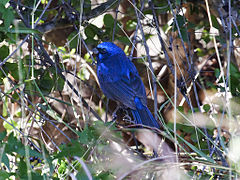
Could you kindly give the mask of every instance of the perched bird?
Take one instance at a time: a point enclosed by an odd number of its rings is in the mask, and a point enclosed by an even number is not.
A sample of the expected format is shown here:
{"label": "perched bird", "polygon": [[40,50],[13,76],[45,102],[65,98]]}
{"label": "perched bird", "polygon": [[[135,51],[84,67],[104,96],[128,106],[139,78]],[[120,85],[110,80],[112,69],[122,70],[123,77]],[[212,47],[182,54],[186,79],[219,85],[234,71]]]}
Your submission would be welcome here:
{"label": "perched bird", "polygon": [[149,110],[147,106],[147,99],[144,85],[142,81],[134,64],[129,60],[124,51],[112,42],[103,42],[96,47],[93,51],[97,56],[97,75],[99,80],[100,86],[105,96],[124,105],[125,107],[129,108],[136,124],[140,124],[152,127],[160,128],[158,123]]}

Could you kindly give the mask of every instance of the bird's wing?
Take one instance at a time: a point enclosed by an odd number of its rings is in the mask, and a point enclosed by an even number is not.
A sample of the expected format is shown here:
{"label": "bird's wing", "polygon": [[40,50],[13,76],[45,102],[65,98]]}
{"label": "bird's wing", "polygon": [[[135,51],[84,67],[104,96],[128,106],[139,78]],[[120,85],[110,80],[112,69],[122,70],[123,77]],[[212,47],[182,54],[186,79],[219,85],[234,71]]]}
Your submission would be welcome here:
{"label": "bird's wing", "polygon": [[135,94],[135,96],[139,97],[140,98],[142,103],[146,106],[147,105],[146,94],[145,88],[140,76],[139,75],[137,70],[134,64],[129,60],[128,62],[130,69],[130,85],[133,90],[134,90]]}
{"label": "bird's wing", "polygon": [[102,89],[104,93],[105,94],[110,98],[119,102],[132,109],[136,109],[136,104],[135,106],[134,99],[135,97],[139,97],[141,101],[145,107],[147,105],[146,98],[146,94],[144,86],[142,81],[135,67],[132,62],[131,63],[130,61],[126,63],[126,69],[118,79],[118,80],[113,82],[105,81],[101,83]]}

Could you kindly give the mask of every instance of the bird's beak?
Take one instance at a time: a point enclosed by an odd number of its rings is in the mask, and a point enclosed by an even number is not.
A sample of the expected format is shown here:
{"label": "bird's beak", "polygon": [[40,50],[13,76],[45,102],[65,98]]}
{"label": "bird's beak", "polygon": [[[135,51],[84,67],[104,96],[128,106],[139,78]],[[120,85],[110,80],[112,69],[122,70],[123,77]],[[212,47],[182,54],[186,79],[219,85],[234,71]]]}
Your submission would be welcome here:
{"label": "bird's beak", "polygon": [[92,50],[93,54],[99,54],[99,52],[97,48],[95,48]]}
{"label": "bird's beak", "polygon": [[[97,48],[93,48],[95,49],[92,49],[92,52],[95,56],[96,54],[96,59],[98,59],[98,57],[97,57],[99,53],[99,50]],[[96,64],[96,61],[92,62],[95,64]]]}

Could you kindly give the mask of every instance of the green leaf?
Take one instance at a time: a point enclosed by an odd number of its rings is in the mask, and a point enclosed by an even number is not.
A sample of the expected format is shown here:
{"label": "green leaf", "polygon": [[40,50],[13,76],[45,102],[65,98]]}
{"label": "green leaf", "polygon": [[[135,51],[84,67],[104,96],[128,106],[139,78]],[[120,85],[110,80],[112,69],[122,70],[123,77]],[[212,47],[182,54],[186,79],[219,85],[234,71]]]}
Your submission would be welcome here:
{"label": "green leaf", "polygon": [[212,163],[216,163],[213,159],[208,156],[200,150],[198,149],[190,143],[183,138],[181,136],[177,135],[183,142],[184,140],[184,144],[185,143],[194,151],[202,157],[206,159],[208,161]]}
{"label": "green leaf", "polygon": [[209,104],[204,104],[203,107],[204,111],[207,112],[209,111],[211,107],[210,106]]}
{"label": "green leaf", "polygon": [[4,75],[2,71],[0,71],[0,85],[3,85],[3,80],[5,76]]}
{"label": "green leaf", "polygon": [[194,49],[196,50],[198,56],[203,57],[205,54],[203,50],[204,49],[198,48]]}
{"label": "green leaf", "polygon": [[188,22],[187,27],[188,29],[192,29],[196,27],[196,25],[194,23],[190,22]]}
{"label": "green leaf", "polygon": [[2,161],[9,170],[10,170],[10,166],[8,157],[5,152],[4,154],[3,152]]}
{"label": "green leaf", "polygon": [[68,37],[68,41],[70,42],[69,45],[71,49],[76,48],[77,48],[78,44],[78,34],[77,36],[76,32],[71,33]]}
{"label": "green leaf", "polygon": [[[186,26],[187,20],[183,17],[185,16],[178,15],[176,16],[176,20],[178,24],[178,25],[180,29],[180,31],[183,41],[184,41],[186,42],[188,38],[187,39],[188,34]],[[175,31],[177,31],[177,26],[174,24],[174,32]],[[178,33],[179,39],[180,37]],[[172,27],[173,25],[173,24],[171,25]],[[176,22],[174,22],[175,24]]]}
{"label": "green leaf", "polygon": [[89,134],[88,136],[89,132],[88,128],[86,128],[81,132],[79,134],[79,139],[82,144],[88,144],[89,143],[88,138],[89,140]]}
{"label": "green leaf", "polygon": [[129,41],[128,37],[124,36],[117,36],[116,39],[118,40],[122,43],[126,45],[130,45],[130,39]]}
{"label": "green leaf", "polygon": [[64,86],[65,82],[62,78],[58,77],[56,83],[56,88],[55,89],[59,91],[62,91]]}
{"label": "green leaf", "polygon": [[130,20],[132,19],[128,20],[126,24],[126,28],[128,31],[132,31],[136,29],[136,26],[137,24],[135,20]]}
{"label": "green leaf", "polygon": [[[10,120],[10,122],[8,123],[4,121],[3,125],[6,130],[10,131],[14,129],[14,127],[16,127],[18,125],[17,122],[15,122],[14,120]],[[12,125],[8,124],[11,123]],[[12,126],[12,125],[14,125]],[[13,126],[15,126],[13,127]]]}
{"label": "green leaf", "polygon": [[19,80],[18,66],[17,63],[10,63],[6,62],[3,67],[5,71],[9,73],[10,72],[12,77],[16,80]]}
{"label": "green leaf", "polygon": [[5,172],[7,171],[0,170],[0,179],[3,180],[4,180],[10,177],[10,173]]}
{"label": "green leaf", "polygon": [[235,76],[230,76],[230,83],[231,81],[230,85],[230,89],[231,93],[235,96],[237,96],[240,91],[239,92],[240,87],[239,89],[240,85],[239,87],[240,81],[240,79]]}
{"label": "green leaf", "polygon": [[84,180],[89,179],[87,175],[86,176],[86,172],[82,169],[77,173],[76,178],[76,179],[80,180]]}
{"label": "green leaf", "polygon": [[12,22],[14,18],[14,15],[12,10],[8,8],[9,9],[5,9],[5,10],[2,17],[3,17],[5,29],[8,29]]}
{"label": "green leaf", "polygon": [[20,158],[20,161],[18,165],[18,169],[20,177],[27,177],[27,166],[23,158]]}
{"label": "green leaf", "polygon": [[15,137],[14,137],[13,133],[11,133],[8,138],[8,144],[7,142],[6,147],[5,149],[7,153],[12,154],[14,152],[18,153],[20,156],[24,157],[26,155],[25,150],[27,148],[29,152],[29,156],[36,156],[40,158],[42,158],[42,155],[40,153],[29,148],[28,146],[26,147]]}
{"label": "green leaf", "polygon": [[[230,63],[230,72],[232,76],[233,74],[233,76],[237,74],[238,73],[239,73],[238,67],[232,63]],[[238,75],[238,77],[239,77],[239,76]]]}
{"label": "green leaf", "polygon": [[105,15],[103,20],[106,27],[110,27],[113,28],[114,24],[114,20],[112,16],[113,15],[107,14]]}
{"label": "green leaf", "polygon": [[60,174],[64,174],[65,173],[68,166],[67,166],[66,162],[65,162],[62,160],[60,165],[58,169],[58,173]]}
{"label": "green leaf", "polygon": [[85,29],[84,31],[86,36],[88,37],[86,38],[94,38],[95,35],[99,33],[97,32],[101,30],[96,26],[92,24],[89,24]]}
{"label": "green leaf", "polygon": [[221,26],[219,24],[216,17],[212,15],[211,16],[212,23],[214,28],[219,29],[220,29]]}
{"label": "green leaf", "polygon": [[43,77],[39,80],[38,79],[38,83],[37,83],[42,92],[45,93],[49,94],[51,91],[54,85],[54,81],[53,80],[50,76],[49,72],[46,72]]}
{"label": "green leaf", "polygon": [[[5,5],[1,3],[0,4],[0,13],[3,14],[5,10]],[[3,20],[3,17],[0,16],[0,19]],[[0,0],[0,2],[1,2],[1,1]]]}
{"label": "green leaf", "polygon": [[23,156],[25,155],[24,151],[24,147],[23,144],[18,141],[16,137],[14,137],[13,133],[11,133],[8,138],[8,144],[7,144],[5,149],[7,153],[13,154],[11,153],[15,152]]}
{"label": "green leaf", "polygon": [[27,147],[27,148],[29,152],[29,156],[34,156],[39,158],[43,158],[42,154],[37,151],[34,150],[29,147]]}
{"label": "green leaf", "polygon": [[184,112],[184,107],[182,106],[178,106],[177,108],[180,112]]}
{"label": "green leaf", "polygon": [[220,75],[220,69],[214,69],[215,76],[217,79]]}
{"label": "green leaf", "polygon": [[83,80],[89,80],[90,76],[90,73],[87,68],[83,67],[84,68],[81,68],[78,74],[78,77]]}
{"label": "green leaf", "polygon": [[[38,173],[32,173],[32,179],[37,180],[50,179],[50,178],[46,178],[46,175],[44,174],[42,175]],[[53,178],[51,178],[51,179],[52,179]]]}
{"label": "green leaf", "polygon": [[85,62],[92,63],[93,60],[91,58],[89,54],[90,53],[86,53],[84,56],[84,59],[87,61]]}
{"label": "green leaf", "polygon": [[103,180],[109,180],[114,179],[114,177],[111,173],[107,171],[108,172],[101,172],[101,173],[97,175],[96,179]]}
{"label": "green leaf", "polygon": [[6,33],[4,34],[6,34],[6,38],[5,38],[8,42],[8,43],[12,44],[16,44],[17,42],[16,34],[12,33],[8,33],[6,29]]}
{"label": "green leaf", "polygon": [[88,38],[85,40],[86,44],[91,45],[95,45],[99,42],[98,41],[92,38]]}
{"label": "green leaf", "polygon": [[0,141],[2,141],[6,136],[7,132],[5,131],[1,132],[0,133]]}
{"label": "green leaf", "polygon": [[86,145],[92,142],[97,138],[95,138],[96,134],[95,132],[96,130],[92,127],[86,127],[82,132],[78,133],[79,137],[79,141],[83,144],[87,144]]}
{"label": "green leaf", "polygon": [[191,133],[196,134],[194,133],[195,131],[194,127],[190,126],[187,126],[183,125],[181,129],[185,131],[183,132],[189,133]]}
{"label": "green leaf", "polygon": [[72,156],[70,157],[76,156],[80,157],[84,155],[86,151],[86,148],[80,144],[77,140],[74,140],[70,143],[72,144],[65,144],[60,146],[61,150],[62,151],[58,153],[55,157],[56,158],[62,158],[66,156],[68,157]]}
{"label": "green leaf", "polygon": [[[88,13],[91,12],[91,6],[92,8],[91,0],[84,0],[83,6],[84,12],[84,13]],[[82,1],[78,1],[76,2],[80,2]],[[80,6],[81,5],[77,6],[80,7]]]}
{"label": "green leaf", "polygon": [[96,34],[91,28],[89,25],[86,29],[85,27],[85,35],[89,38],[94,38],[94,37]]}
{"label": "green leaf", "polygon": [[176,0],[175,3],[177,5],[181,5],[182,1],[181,3],[181,0]]}
{"label": "green leaf", "polygon": [[180,29],[181,35],[184,42],[187,42],[188,38],[188,34],[187,29],[183,27],[183,28]]}
{"label": "green leaf", "polygon": [[210,38],[209,33],[205,28],[202,33],[202,39],[207,43],[209,43],[211,39]]}
{"label": "green leaf", "polygon": [[1,0],[0,3],[1,4],[5,6],[8,1],[9,3],[9,0]]}
{"label": "green leaf", "polygon": [[3,60],[9,55],[9,47],[5,45],[3,45],[2,47],[1,45],[0,52],[0,59]]}
{"label": "green leaf", "polygon": [[13,103],[17,101],[18,99],[19,101],[19,95],[15,90],[12,95],[11,102]]}
{"label": "green leaf", "polygon": [[179,28],[182,29],[180,28],[184,27],[185,23],[185,19],[184,16],[178,15],[177,14],[176,19],[178,23]]}

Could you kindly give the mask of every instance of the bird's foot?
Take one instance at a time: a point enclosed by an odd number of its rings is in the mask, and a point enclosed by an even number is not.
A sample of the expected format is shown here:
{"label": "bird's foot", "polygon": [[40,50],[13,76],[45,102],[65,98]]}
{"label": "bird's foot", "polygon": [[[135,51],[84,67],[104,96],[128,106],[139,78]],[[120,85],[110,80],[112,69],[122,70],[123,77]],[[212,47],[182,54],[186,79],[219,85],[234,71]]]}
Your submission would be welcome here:
{"label": "bird's foot", "polygon": [[124,106],[122,105],[118,105],[117,107],[112,114],[112,119],[115,120],[116,120],[117,116],[117,112],[120,110],[125,110]]}
{"label": "bird's foot", "polygon": [[117,114],[118,110],[122,107],[118,106],[117,107],[112,114],[112,119],[114,122],[117,118]]}
{"label": "bird's foot", "polygon": [[118,114],[114,113],[112,115],[112,121],[115,121],[117,119],[117,115]]}
{"label": "bird's foot", "polygon": [[127,114],[125,116],[124,114],[123,121],[124,121],[132,123],[135,123],[131,120],[133,119]]}

